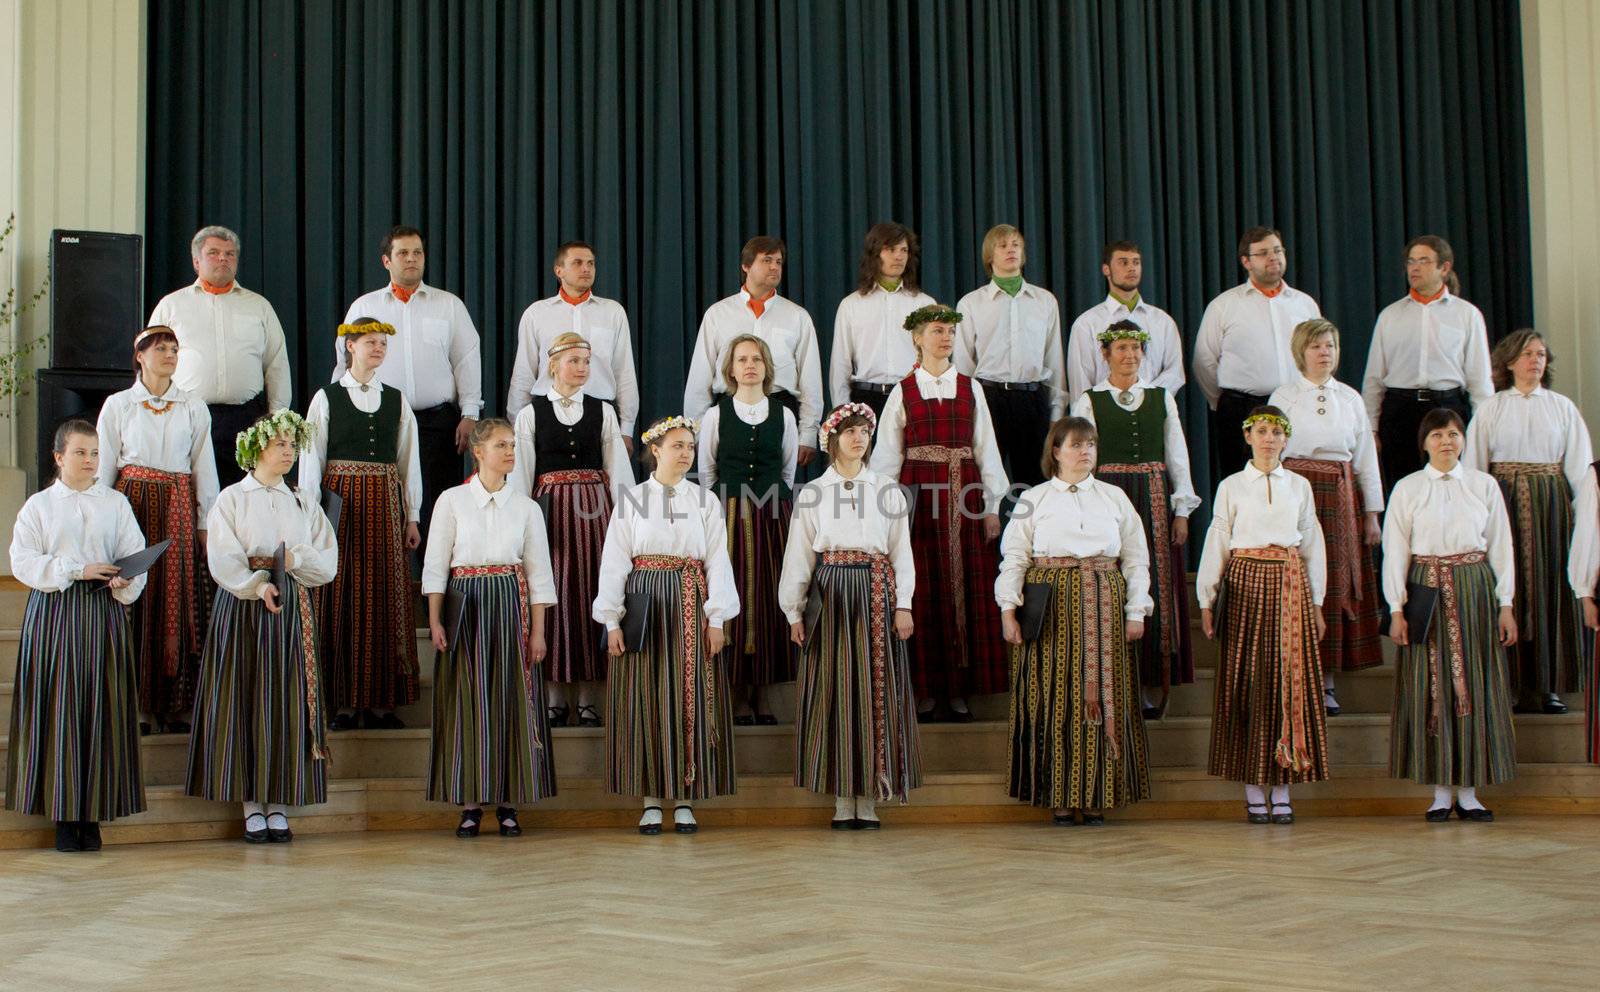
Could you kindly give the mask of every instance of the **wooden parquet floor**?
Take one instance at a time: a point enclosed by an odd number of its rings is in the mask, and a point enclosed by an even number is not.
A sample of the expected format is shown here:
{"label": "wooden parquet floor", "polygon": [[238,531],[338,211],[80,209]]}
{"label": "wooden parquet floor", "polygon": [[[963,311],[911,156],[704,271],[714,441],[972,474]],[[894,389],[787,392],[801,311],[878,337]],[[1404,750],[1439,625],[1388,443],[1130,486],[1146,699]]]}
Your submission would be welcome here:
{"label": "wooden parquet floor", "polygon": [[1255,827],[1239,822],[1119,822],[1103,828],[1054,829],[1041,823],[892,827],[876,834],[807,829],[707,829],[693,837],[640,838],[630,830],[536,830],[515,841],[489,835],[467,843],[442,831],[305,836],[288,846],[248,847],[236,841],[135,845],[86,856],[40,851],[0,852],[0,990],[199,990],[741,990],[826,992],[1071,989],[1130,990],[1595,989],[1593,950],[1600,927],[1600,818],[1507,817],[1494,825],[1427,825],[1418,818],[1309,819],[1292,827]]}

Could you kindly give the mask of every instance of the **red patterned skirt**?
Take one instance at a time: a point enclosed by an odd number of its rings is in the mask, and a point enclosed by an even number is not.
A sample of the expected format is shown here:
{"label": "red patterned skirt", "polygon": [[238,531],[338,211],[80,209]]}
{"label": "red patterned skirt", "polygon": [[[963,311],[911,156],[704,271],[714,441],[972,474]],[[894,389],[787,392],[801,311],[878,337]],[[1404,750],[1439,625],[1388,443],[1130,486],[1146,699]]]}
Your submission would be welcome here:
{"label": "red patterned skirt", "polygon": [[1326,541],[1327,586],[1323,609],[1328,631],[1320,649],[1325,671],[1353,671],[1382,664],[1380,629],[1386,608],[1381,598],[1372,548],[1362,542],[1364,505],[1348,461],[1309,459],[1285,459],[1283,467],[1304,477],[1311,485],[1317,517]]}
{"label": "red patterned skirt", "polygon": [[739,614],[726,624],[729,680],[732,685],[759,686],[796,680],[796,653],[789,637],[789,624],[778,603],[778,589],[792,508],[790,500],[774,498],[759,504],[753,499],[730,496],[724,500],[730,557],[741,606]]}
{"label": "red patterned skirt", "polygon": [[192,708],[213,586],[197,542],[196,504],[191,475],[130,465],[121,467],[115,488],[128,498],[148,544],[171,538],[174,543],[150,571],[145,592],[132,607],[139,707],[145,713],[174,715]]}
{"label": "red patterned skirt", "polygon": [[543,667],[546,680],[561,683],[606,680],[608,667],[606,628],[592,619],[591,608],[598,592],[598,577],[606,532],[613,506],[606,474],[598,469],[548,471],[539,477],[532,495],[544,512],[558,603],[547,611],[546,634],[549,651]]}

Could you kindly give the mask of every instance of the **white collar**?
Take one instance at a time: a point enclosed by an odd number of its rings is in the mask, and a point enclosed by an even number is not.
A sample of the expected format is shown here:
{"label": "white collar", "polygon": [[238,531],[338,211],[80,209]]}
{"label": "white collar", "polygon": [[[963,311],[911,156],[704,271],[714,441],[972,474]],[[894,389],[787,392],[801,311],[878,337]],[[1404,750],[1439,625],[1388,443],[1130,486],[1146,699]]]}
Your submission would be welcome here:
{"label": "white collar", "polygon": [[551,403],[561,405],[567,400],[582,406],[584,398],[584,389],[581,387],[569,396],[562,396],[553,382],[546,388],[546,396]]}
{"label": "white collar", "polygon": [[244,289],[236,277],[229,288],[224,292],[219,294],[211,293],[205,287],[202,279],[197,276],[191,287],[196,291],[207,295],[222,296],[231,295],[238,292],[242,292]]}
{"label": "white collar", "polygon": [[1049,479],[1047,484],[1057,493],[1068,493],[1074,486],[1079,492],[1092,489],[1096,481],[1092,474],[1081,481],[1070,484],[1062,480],[1058,476],[1054,476]]}
{"label": "white collar", "polygon": [[139,400],[154,399],[166,402],[182,402],[186,397],[182,390],[174,382],[170,382],[167,390],[162,396],[157,396],[149,391],[140,377],[136,375],[135,381],[130,391],[135,399]]}
{"label": "white collar", "polygon": [[1534,388],[1531,392],[1524,394],[1517,390],[1514,385],[1505,391],[1511,394],[1516,398],[1531,398],[1544,395],[1547,391],[1541,383]]}
{"label": "white collar", "polygon": [[[688,487],[693,485],[687,474],[678,482],[673,484],[672,488],[674,495],[681,494]],[[652,487],[657,490],[665,491],[667,486],[660,481],[652,471],[647,477],[645,484]]]}
{"label": "white collar", "polygon": [[254,476],[252,472],[247,470],[239,485],[246,491],[257,490],[263,490],[282,493],[293,498],[295,494],[289,487],[286,481],[282,479],[276,485],[269,487],[264,485]]}
{"label": "white collar", "polygon": [[479,478],[478,474],[474,472],[467,484],[473,502],[480,509],[488,506],[491,501],[499,507],[504,507],[513,495],[513,491],[508,477],[498,491],[492,493],[488,491]]}
{"label": "white collar", "polygon": [[841,475],[831,464],[816,481],[820,484],[826,486],[839,486],[846,482],[852,482],[858,485],[866,485],[876,479],[875,473],[863,463],[861,470],[852,478],[848,479]]}
{"label": "white collar", "polygon": [[1248,478],[1255,479],[1271,477],[1282,478],[1286,476],[1287,472],[1280,459],[1278,465],[1269,473],[1263,473],[1257,468],[1252,460],[1247,461],[1244,471]]}
{"label": "white collar", "polygon": [[1320,385],[1312,381],[1302,373],[1299,376],[1299,384],[1302,389],[1315,390],[1329,390],[1333,389],[1337,381],[1336,376],[1330,376],[1328,380],[1325,384]]}
{"label": "white collar", "polygon": [[[430,295],[432,288],[424,281],[420,281],[414,290],[412,290],[411,297]],[[382,291],[395,300],[400,298],[394,294],[395,283],[392,278]]]}
{"label": "white collar", "polygon": [[1458,460],[1455,466],[1447,472],[1442,472],[1436,469],[1430,462],[1423,468],[1430,480],[1437,481],[1447,477],[1460,482],[1464,477],[1464,464]]}
{"label": "white collar", "polygon": [[1240,288],[1243,295],[1255,294],[1269,300],[1281,297],[1292,297],[1296,291],[1285,281],[1280,281],[1280,291],[1271,297],[1261,291],[1251,279],[1247,278],[1244,284]]}
{"label": "white collar", "polygon": [[[1117,387],[1113,386],[1107,377],[1092,387],[1092,391],[1112,391],[1121,392]],[[1134,385],[1129,390],[1138,393],[1152,387],[1142,376],[1137,377]]]}
{"label": "white collar", "polygon": [[[991,300],[1006,293],[992,277],[990,282],[983,288]],[[1024,276],[1022,284],[1018,291],[1017,296],[1032,295],[1032,286]]]}
{"label": "white collar", "polygon": [[952,378],[958,371],[953,362],[944,372],[938,375],[933,374],[920,364],[917,365],[916,370],[917,374],[931,382],[938,383],[942,383]]}
{"label": "white collar", "polygon": [[1134,313],[1150,308],[1141,294],[1138,300],[1131,310],[1121,301],[1108,291],[1102,306],[1115,312],[1128,313]]}
{"label": "white collar", "polygon": [[84,490],[75,490],[58,477],[48,489],[53,498],[60,499],[82,496],[102,498],[111,491],[98,482],[94,482]]}
{"label": "white collar", "polygon": [[346,371],[341,377],[338,384],[348,389],[360,390],[365,389],[381,389],[382,385],[375,372],[371,381],[365,384],[356,379],[351,371]]}

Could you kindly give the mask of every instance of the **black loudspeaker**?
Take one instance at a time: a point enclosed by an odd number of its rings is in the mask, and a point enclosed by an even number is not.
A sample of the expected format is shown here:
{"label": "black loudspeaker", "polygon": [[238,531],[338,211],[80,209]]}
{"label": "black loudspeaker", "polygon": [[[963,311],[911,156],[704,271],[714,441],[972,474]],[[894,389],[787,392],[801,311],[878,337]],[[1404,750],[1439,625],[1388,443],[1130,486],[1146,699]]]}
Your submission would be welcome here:
{"label": "black loudspeaker", "polygon": [[131,369],[132,341],[146,319],[142,304],[142,238],[139,234],[52,230],[50,255],[51,369],[126,371]]}
{"label": "black loudspeaker", "polygon": [[95,424],[102,404],[112,394],[128,388],[133,384],[134,373],[130,368],[113,372],[103,371],[40,370],[36,375],[37,399],[37,479],[42,489],[54,476],[53,443],[56,430],[66,419],[81,418]]}

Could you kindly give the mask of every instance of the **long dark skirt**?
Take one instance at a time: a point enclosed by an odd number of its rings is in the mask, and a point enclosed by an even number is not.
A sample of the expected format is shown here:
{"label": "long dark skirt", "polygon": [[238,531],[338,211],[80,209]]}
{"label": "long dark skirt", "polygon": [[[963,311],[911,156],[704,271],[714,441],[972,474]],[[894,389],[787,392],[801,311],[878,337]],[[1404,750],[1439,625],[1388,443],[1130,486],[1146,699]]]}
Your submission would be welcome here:
{"label": "long dark skirt", "polygon": [[556,682],[601,681],[607,678],[608,664],[606,628],[592,619],[591,609],[598,592],[599,568],[612,505],[606,474],[597,470],[566,470],[544,473],[539,477],[532,495],[544,510],[557,598],[555,606],[548,609],[546,631],[549,653],[543,665],[545,680]]}
{"label": "long dark skirt", "polygon": [[[1475,787],[1509,781],[1516,772],[1515,737],[1505,649],[1498,642],[1496,579],[1486,561],[1448,567],[1457,606],[1452,617],[1442,594],[1438,600],[1428,643],[1400,648],[1391,729],[1390,775],[1424,784]],[[1452,623],[1458,630],[1463,659],[1462,670],[1468,714],[1457,713],[1462,701],[1452,676],[1451,649]],[[1407,580],[1437,586],[1428,568],[1413,561]],[[1434,660],[1429,648],[1437,650],[1438,672],[1433,672]],[[1435,684],[1440,697],[1436,702],[1429,685]]]}
{"label": "long dark skirt", "polygon": [[1349,462],[1308,459],[1287,459],[1283,466],[1307,479],[1311,485],[1317,517],[1326,541],[1327,587],[1323,612],[1328,631],[1320,646],[1324,671],[1353,671],[1382,664],[1381,621],[1386,608],[1381,599],[1373,551],[1362,539],[1364,506]]}
{"label": "long dark skirt", "polygon": [[76,582],[61,593],[30,593],[21,631],[7,754],[5,808],[58,821],[104,821],[144,811],[146,804],[141,772],[133,645],[126,610],[102,583]]}
{"label": "long dark skirt", "polygon": [[314,620],[292,574],[280,594],[281,612],[272,614],[261,600],[241,600],[223,588],[217,592],[199,678],[190,743],[186,793],[217,801],[306,805],[326,802],[325,717],[319,694],[313,690],[317,677],[314,658],[309,666],[306,658],[315,642]]}
{"label": "long dark skirt", "polygon": [[343,502],[336,533],[340,560],[336,577],[313,594],[318,629],[321,634],[326,706],[331,710],[342,708],[392,710],[418,699],[419,683],[413,596],[404,540],[405,519],[400,478],[393,464],[336,461],[329,464],[320,485],[339,495]]}
{"label": "long dark skirt", "polygon": [[527,805],[556,794],[555,768],[542,678],[536,667],[531,673],[524,668],[526,597],[515,573],[471,577],[451,576],[450,588],[464,593],[461,635],[455,650],[439,653],[435,667],[432,742],[427,799],[440,802]]}
{"label": "long dark skirt", "polygon": [[703,637],[696,637],[691,680],[684,645],[684,630],[698,630],[703,622],[703,608],[698,596],[685,604],[679,570],[635,567],[625,584],[628,593],[647,592],[651,598],[651,614],[642,651],[613,659],[607,687],[606,744],[608,792],[619,795],[660,797],[670,801],[697,800],[735,793],[735,762],[731,699],[726,686],[723,656],[706,656]]}
{"label": "long dark skirt", "polygon": [[[819,564],[811,580],[823,606],[798,676],[795,785],[840,798],[863,797],[904,803],[922,781],[920,744],[905,643],[893,634],[896,590],[886,562],[876,568],[864,561],[859,564]],[[874,645],[882,650],[882,686],[875,686]]]}
{"label": "long dark skirt", "polygon": [[729,683],[740,686],[761,686],[796,680],[796,653],[788,634],[788,624],[778,603],[777,592],[791,516],[791,501],[774,498],[758,506],[754,500],[729,496],[724,503],[730,555],[741,606],[739,614],[727,623]]}
{"label": "long dark skirt", "polygon": [[[1119,570],[1035,565],[1027,569],[1026,583],[1048,583],[1054,591],[1040,638],[1012,647],[1009,765],[1010,795],[1031,805],[1055,808],[1100,809],[1119,807],[1150,797],[1149,748],[1132,653],[1125,637],[1125,584]],[[1103,674],[1096,680],[1094,666]]]}
{"label": "long dark skirt", "polygon": [[1515,604],[1519,640],[1508,650],[1512,689],[1520,693],[1570,693],[1582,691],[1586,684],[1585,660],[1589,657],[1592,636],[1582,625],[1581,608],[1567,581],[1566,565],[1574,527],[1571,488],[1559,465],[1542,466],[1525,463],[1493,463],[1489,469],[1501,486],[1517,550]]}
{"label": "long dark skirt", "polygon": [[1154,469],[1131,465],[1101,465],[1096,471],[1096,477],[1121,489],[1129,497],[1141,521],[1150,557],[1151,591],[1155,606],[1151,615],[1146,618],[1144,637],[1133,648],[1137,660],[1140,684],[1145,688],[1165,690],[1171,686],[1194,683],[1194,667],[1188,607],[1189,596],[1183,546],[1171,543],[1170,488],[1163,463],[1145,463]]}
{"label": "long dark skirt", "polygon": [[214,588],[197,542],[195,497],[190,476],[147,469],[140,466],[124,466],[120,472],[115,487],[127,497],[148,543],[171,539],[174,543],[150,571],[144,592],[132,607],[139,708],[147,713],[170,715],[186,712],[193,705],[197,675],[208,619],[208,604]]}
{"label": "long dark skirt", "polygon": [[[1220,667],[1217,676],[1208,773],[1248,784],[1273,786],[1328,778],[1325,713],[1322,703],[1322,674],[1307,574],[1297,549],[1268,549],[1234,549],[1223,571],[1226,602],[1222,623]],[[1299,594],[1291,597],[1285,588],[1293,581]],[[1284,575],[1289,568],[1298,569],[1298,577]]]}

